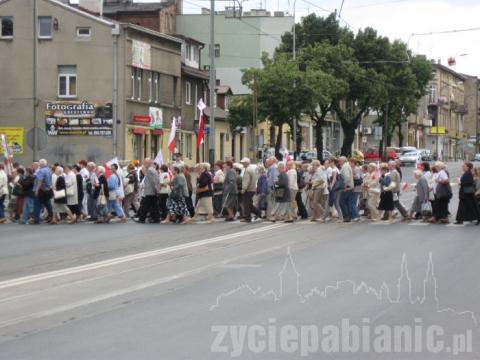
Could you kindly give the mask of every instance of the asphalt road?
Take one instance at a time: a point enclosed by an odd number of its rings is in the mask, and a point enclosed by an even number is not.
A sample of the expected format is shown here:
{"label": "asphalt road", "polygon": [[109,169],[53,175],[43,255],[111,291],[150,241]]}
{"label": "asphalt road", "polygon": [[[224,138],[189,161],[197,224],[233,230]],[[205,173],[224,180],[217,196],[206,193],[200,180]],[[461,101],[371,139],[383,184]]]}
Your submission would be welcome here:
{"label": "asphalt road", "polygon": [[[414,223],[372,224],[257,223],[249,224],[219,222],[212,225],[142,225],[138,224],[34,226],[4,225],[0,230],[0,359],[12,360],[21,359],[282,359],[312,358],[339,359],[480,359],[480,339],[478,329],[480,321],[480,287],[478,283],[480,242],[478,226],[432,225]],[[402,199],[408,206],[414,194],[407,191]],[[457,211],[454,199],[450,211]],[[413,340],[408,344],[408,329]],[[452,177],[458,176],[457,170],[452,170]]]}

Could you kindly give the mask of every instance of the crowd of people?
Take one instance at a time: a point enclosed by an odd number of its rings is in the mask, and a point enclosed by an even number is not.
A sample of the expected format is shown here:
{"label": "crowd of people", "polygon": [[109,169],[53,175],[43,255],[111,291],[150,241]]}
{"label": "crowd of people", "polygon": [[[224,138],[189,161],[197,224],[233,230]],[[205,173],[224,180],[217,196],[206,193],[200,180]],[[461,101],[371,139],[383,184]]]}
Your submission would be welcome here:
{"label": "crowd of people", "polygon": [[[39,224],[43,222],[53,225],[63,222],[74,224],[80,222],[108,223],[116,217],[118,222],[125,222],[130,218],[139,223],[175,223],[184,224],[201,220],[211,224],[218,217],[230,222],[238,219],[247,223],[261,219],[274,222],[278,221],[293,222],[299,219],[309,219],[314,222],[358,222],[362,217],[374,222],[383,221],[391,222],[397,214],[405,221],[422,221],[434,223],[449,223],[449,206],[453,193],[449,171],[443,162],[424,163],[413,170],[416,181],[414,201],[408,209],[400,200],[404,189],[400,164],[395,161],[363,164],[353,158],[340,157],[321,162],[317,160],[309,162],[279,161],[273,156],[258,164],[245,157],[238,164],[231,159],[216,162],[212,168],[209,163],[200,163],[193,167],[186,166],[181,160],[168,164],[157,164],[148,157],[142,162],[132,161],[122,167],[117,163],[104,166],[82,160],[73,165],[49,164],[44,158],[28,167],[13,164],[12,170],[7,172],[4,165],[0,165],[0,223],[5,223],[9,219],[20,224]],[[459,185],[459,202],[455,223],[480,222],[480,170],[466,161]]]}

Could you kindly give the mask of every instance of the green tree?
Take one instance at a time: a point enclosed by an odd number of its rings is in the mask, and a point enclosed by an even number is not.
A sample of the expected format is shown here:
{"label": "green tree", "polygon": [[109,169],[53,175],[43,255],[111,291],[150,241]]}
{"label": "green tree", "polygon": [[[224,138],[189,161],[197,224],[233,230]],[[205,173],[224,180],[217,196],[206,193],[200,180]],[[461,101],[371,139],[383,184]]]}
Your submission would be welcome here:
{"label": "green tree", "polygon": [[264,55],[262,59],[263,65],[263,69],[252,68],[243,70],[242,82],[252,90],[256,90],[258,107],[258,120],[261,121],[267,120],[271,121],[274,126],[278,127],[278,132],[275,147],[276,156],[279,156],[284,125],[287,124],[292,127],[293,121],[299,117],[311,97],[308,93],[309,89],[305,85],[305,75],[299,70],[297,62],[293,62],[286,54],[278,53],[271,59]]}
{"label": "green tree", "polygon": [[253,102],[252,95],[239,95],[231,98],[229,105],[228,118],[232,131],[240,127],[244,127],[253,126],[254,119],[253,114]]}

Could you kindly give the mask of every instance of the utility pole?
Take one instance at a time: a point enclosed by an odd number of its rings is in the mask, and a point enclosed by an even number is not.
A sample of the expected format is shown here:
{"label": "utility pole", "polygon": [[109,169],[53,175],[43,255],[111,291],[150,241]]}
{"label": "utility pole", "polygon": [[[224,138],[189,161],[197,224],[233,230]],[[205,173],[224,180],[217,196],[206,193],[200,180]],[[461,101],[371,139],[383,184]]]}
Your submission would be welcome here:
{"label": "utility pole", "polygon": [[215,64],[215,37],[214,33],[215,25],[214,27],[215,17],[215,0],[211,0],[210,3],[210,71],[209,76],[210,98],[210,106],[209,129],[209,156],[208,156],[210,164],[213,166],[215,162],[215,105],[216,87]]}
{"label": "utility pole", "polygon": [[33,142],[32,140],[33,148],[33,161],[38,161],[37,155],[38,143],[38,137],[37,114],[37,99],[38,95],[37,82],[37,33],[38,35],[37,26],[37,0],[33,0],[33,35],[32,33],[33,41],[33,94],[32,98],[33,102]]}
{"label": "utility pole", "polygon": [[476,148],[476,154],[480,153],[480,145],[479,140],[480,142],[479,135],[480,137],[479,131],[480,133],[479,118],[479,87],[480,83],[477,77],[475,84],[475,95],[476,99],[475,104],[476,102],[475,109],[476,130],[476,135],[475,139],[476,143],[475,150]]}
{"label": "utility pole", "polygon": [[256,74],[254,71],[253,76],[253,105],[253,145],[255,157],[257,157],[258,146],[257,137],[257,104],[257,95],[256,78]]}
{"label": "utility pole", "polygon": [[[293,49],[292,49],[293,59],[294,63],[296,60],[296,25],[295,21],[296,5],[296,0],[294,0],[293,7]],[[296,160],[297,142],[297,120],[298,119],[294,118],[293,125],[293,139],[294,147],[293,152],[294,156],[294,160]],[[293,86],[296,87],[296,83],[294,82]]]}
{"label": "utility pole", "polygon": [[[388,115],[389,109],[389,104],[387,99],[385,115],[384,128],[385,126],[384,132],[383,155],[385,162],[387,158],[387,146],[389,123],[389,119]],[[388,100],[388,95],[387,98]]]}

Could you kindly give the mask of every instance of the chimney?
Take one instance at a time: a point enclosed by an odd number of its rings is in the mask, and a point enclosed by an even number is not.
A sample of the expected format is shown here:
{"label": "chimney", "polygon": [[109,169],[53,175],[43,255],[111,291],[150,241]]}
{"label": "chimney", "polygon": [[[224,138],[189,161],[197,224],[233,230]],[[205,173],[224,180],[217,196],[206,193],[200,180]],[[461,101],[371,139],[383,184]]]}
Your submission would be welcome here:
{"label": "chimney", "polygon": [[103,0],[79,0],[78,4],[79,8],[95,15],[97,15],[102,16],[103,12]]}

